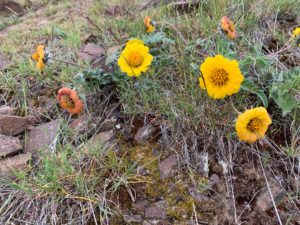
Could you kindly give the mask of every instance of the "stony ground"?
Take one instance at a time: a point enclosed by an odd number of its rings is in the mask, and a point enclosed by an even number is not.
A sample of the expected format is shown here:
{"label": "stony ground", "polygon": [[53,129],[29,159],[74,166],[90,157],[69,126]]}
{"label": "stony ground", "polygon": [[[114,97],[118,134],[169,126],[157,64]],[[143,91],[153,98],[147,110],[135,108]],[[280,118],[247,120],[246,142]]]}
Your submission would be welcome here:
{"label": "stony ground", "polygon": [[[193,17],[199,17],[199,2],[189,3],[169,1],[89,1],[5,1],[0,2],[1,25],[0,38],[1,47],[0,56],[1,81],[0,90],[0,171],[1,175],[0,192],[0,224],[162,224],[190,225],[203,224],[262,224],[300,224],[299,167],[299,114],[284,118],[271,100],[269,108],[274,119],[269,143],[260,143],[250,146],[239,142],[225,126],[233,117],[228,103],[197,99],[198,85],[190,85],[189,80],[173,74],[189,74],[179,50],[192,45],[196,57],[202,58],[212,51],[218,31],[212,19],[205,26],[215,33],[208,33],[202,26],[199,31]],[[142,16],[149,14],[157,17],[157,22],[176,43],[172,48],[167,65],[163,61],[157,62],[157,69],[164,65],[170,68],[167,79],[158,79],[164,89],[151,93],[151,99],[147,94],[134,92],[142,84],[130,82],[126,85],[119,85],[114,81],[97,78],[99,68],[114,75],[114,67],[109,66],[128,38],[138,36],[143,27]],[[277,27],[281,32],[300,23],[299,16],[293,10],[300,5],[292,0],[293,9],[278,6],[279,14],[276,10],[269,12],[272,16],[251,25],[247,34],[241,35],[244,42],[234,50],[245,56],[245,46],[252,48],[250,28],[257,26],[255,38],[265,41],[261,52],[269,57],[283,46],[284,40],[281,33],[269,34]],[[57,91],[63,86],[77,87],[85,103],[85,112],[77,116],[71,116],[59,108],[55,99]],[[38,73],[29,59],[37,44],[45,44],[53,55],[53,60],[42,73]],[[278,53],[272,63],[283,70],[299,66],[300,58],[299,50],[291,49],[285,54]],[[216,8],[207,6],[207,18],[217,15],[217,22],[221,16]],[[208,126],[211,120],[224,117],[230,115],[230,119],[221,119],[212,127]],[[194,41],[197,36],[203,37],[202,41],[207,41],[206,47]],[[239,19],[243,21],[239,27],[247,29],[247,21],[242,15]],[[256,103],[254,95],[247,95],[249,105]],[[213,107],[225,110],[224,115],[218,113]],[[170,102],[163,100],[162,93],[169,96]],[[188,86],[193,94],[181,91]],[[223,7],[233,14],[230,4]],[[255,62],[251,67],[251,72],[255,73]],[[175,64],[172,60],[173,56],[179,57]],[[149,83],[148,94],[151,90],[153,83]],[[198,104],[204,107],[196,110]],[[174,108],[170,103],[178,104]],[[193,81],[198,78],[190,76]],[[258,17],[263,18],[263,12]]]}

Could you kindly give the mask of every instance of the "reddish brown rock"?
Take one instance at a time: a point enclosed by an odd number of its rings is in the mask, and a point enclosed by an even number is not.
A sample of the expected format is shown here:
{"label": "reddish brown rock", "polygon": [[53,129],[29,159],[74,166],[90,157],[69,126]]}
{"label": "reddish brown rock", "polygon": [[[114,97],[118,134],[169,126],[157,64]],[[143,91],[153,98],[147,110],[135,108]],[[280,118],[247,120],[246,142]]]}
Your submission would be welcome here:
{"label": "reddish brown rock", "polygon": [[57,138],[58,133],[60,124],[59,120],[55,120],[41,125],[35,127],[29,131],[27,140],[25,144],[25,151],[28,152],[35,153],[41,149],[44,148],[51,146],[55,141]]}
{"label": "reddish brown rock", "polygon": [[198,8],[200,3],[199,4],[199,0],[189,0],[187,1],[179,1],[174,3],[170,3],[169,6],[169,7],[173,7],[176,11],[183,13],[189,13],[194,10]]}
{"label": "reddish brown rock", "polygon": [[3,135],[0,135],[0,157],[5,157],[9,155],[17,153],[21,150],[22,150],[21,143],[20,145],[20,140],[16,137],[7,136]]}
{"label": "reddish brown rock", "polygon": [[3,115],[14,115],[16,110],[16,108],[8,106],[0,106],[0,116]]}
{"label": "reddish brown rock", "polygon": [[28,163],[31,158],[31,154],[22,154],[11,157],[10,157],[3,159],[0,160],[0,174],[5,175],[9,173],[10,171],[17,170],[26,169],[28,165]]}
{"label": "reddish brown rock", "polygon": [[85,44],[92,43],[96,43],[97,41],[97,36],[92,33],[90,33],[85,35],[81,38],[81,42],[83,42]]}
{"label": "reddish brown rock", "polygon": [[137,200],[134,204],[134,206],[137,210],[144,211],[147,206],[148,206],[149,202],[148,200],[144,199],[142,200]]}
{"label": "reddish brown rock", "polygon": [[105,54],[105,50],[101,47],[93,43],[89,43],[78,53],[78,57],[82,60],[91,62],[92,61],[98,58],[100,58],[104,56]]}
{"label": "reddish brown rock", "polygon": [[11,115],[0,115],[0,134],[9,135],[13,136],[21,133],[31,125],[33,125],[34,122],[33,121],[31,118],[15,116]]}
{"label": "reddish brown rock", "polygon": [[161,179],[164,179],[170,176],[171,173],[173,168],[177,165],[177,158],[176,154],[174,154],[170,156],[161,162],[160,162],[159,166],[160,176]]}
{"label": "reddish brown rock", "polygon": [[159,207],[150,207],[145,209],[145,218],[150,219],[165,219],[166,217],[166,213],[164,209]]}
{"label": "reddish brown rock", "polygon": [[22,15],[24,14],[24,10],[21,4],[16,1],[12,0],[1,0],[0,3],[0,14],[8,16],[8,15],[12,15],[16,14],[18,15]]}
{"label": "reddish brown rock", "polygon": [[122,14],[122,11],[120,6],[116,5],[108,7],[107,7],[104,12],[106,14],[104,15],[113,16],[118,16]]}

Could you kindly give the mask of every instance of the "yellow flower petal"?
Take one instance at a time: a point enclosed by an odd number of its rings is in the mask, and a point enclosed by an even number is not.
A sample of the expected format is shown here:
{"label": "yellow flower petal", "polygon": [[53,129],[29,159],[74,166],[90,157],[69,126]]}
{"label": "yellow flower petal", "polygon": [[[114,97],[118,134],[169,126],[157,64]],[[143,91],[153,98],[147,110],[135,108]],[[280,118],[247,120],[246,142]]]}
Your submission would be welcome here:
{"label": "yellow flower petal", "polygon": [[252,143],[258,140],[259,139],[264,137],[269,125],[273,122],[272,121],[267,111],[264,107],[258,107],[253,109],[247,110],[242,114],[238,116],[235,127],[236,129],[237,135],[241,141],[246,141],[244,142]]}
{"label": "yellow flower petal", "polygon": [[207,57],[204,62],[200,66],[200,70],[202,74],[203,78],[199,78],[201,88],[205,90],[205,86],[208,94],[211,98],[220,99],[229,96],[238,92],[240,88],[241,83],[244,79],[244,78],[239,68],[239,63],[235,60],[230,60],[225,58],[221,55],[217,55],[214,57]]}
{"label": "yellow flower petal", "polygon": [[151,64],[153,57],[149,52],[149,48],[146,46],[142,44],[135,42],[134,43],[127,45],[123,51],[122,52],[118,60],[118,64],[120,68],[121,71],[127,73],[128,76],[140,76],[141,72],[146,72]]}

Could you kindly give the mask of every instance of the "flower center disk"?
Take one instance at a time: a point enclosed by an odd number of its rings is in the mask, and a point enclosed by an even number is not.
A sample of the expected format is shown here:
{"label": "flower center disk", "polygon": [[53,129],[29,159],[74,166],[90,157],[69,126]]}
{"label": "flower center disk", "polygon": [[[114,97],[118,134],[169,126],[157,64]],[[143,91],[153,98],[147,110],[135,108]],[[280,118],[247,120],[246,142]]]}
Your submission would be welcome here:
{"label": "flower center disk", "polygon": [[128,56],[126,60],[127,60],[128,65],[135,68],[140,66],[143,62],[144,58],[143,57],[139,52],[134,51],[132,52],[128,55]]}
{"label": "flower center disk", "polygon": [[67,108],[74,108],[75,107],[75,103],[69,96],[65,95],[62,97],[62,101],[66,107]]}
{"label": "flower center disk", "polygon": [[261,125],[261,121],[259,119],[255,118],[253,119],[251,119],[247,125],[247,129],[252,132],[257,133],[260,129]]}
{"label": "flower center disk", "polygon": [[211,80],[213,84],[217,86],[221,86],[225,85],[228,81],[229,80],[228,76],[229,77],[227,72],[223,69],[216,69],[212,71],[211,76]]}

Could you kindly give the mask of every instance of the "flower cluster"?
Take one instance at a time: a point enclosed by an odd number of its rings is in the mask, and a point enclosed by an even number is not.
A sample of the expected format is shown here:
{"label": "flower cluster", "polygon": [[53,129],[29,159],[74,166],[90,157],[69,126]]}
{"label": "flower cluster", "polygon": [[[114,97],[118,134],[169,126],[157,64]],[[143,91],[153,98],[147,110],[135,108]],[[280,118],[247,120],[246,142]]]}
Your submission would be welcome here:
{"label": "flower cluster", "polygon": [[147,15],[144,19],[144,24],[147,32],[150,33],[155,31],[155,28],[154,23],[150,17],[148,16]]}
{"label": "flower cluster", "polygon": [[35,53],[33,53],[32,58],[33,60],[37,62],[36,67],[39,70],[43,70],[45,67],[46,60],[45,47],[44,45],[38,45]]}
{"label": "flower cluster", "polygon": [[235,29],[235,27],[233,23],[227,16],[223,16],[221,19],[221,26],[222,30],[226,33],[227,37],[232,40],[236,39],[237,35],[237,33]]}
{"label": "flower cluster", "polygon": [[[244,80],[244,77],[239,67],[239,64],[237,60],[231,60],[219,54],[212,57],[207,57],[201,65],[200,63],[200,71],[199,84],[201,89],[206,90],[208,96],[214,99],[221,99],[239,92],[241,85]],[[272,121],[264,107],[257,107],[259,108],[250,109],[239,115],[235,126],[237,134],[240,140],[250,143],[252,143],[261,138],[263,138],[268,128]],[[124,49],[121,53],[118,62],[121,71],[125,73],[130,77],[136,77],[140,76],[142,72],[146,72],[151,64],[153,57],[149,52],[149,48],[145,46],[143,41],[138,39],[131,39],[126,44]],[[237,32],[233,23],[226,15],[221,20],[221,27],[231,41],[237,38]],[[147,32],[154,32],[154,25],[150,17],[146,16],[144,20],[144,24]],[[293,34],[297,36],[298,32]]]}

